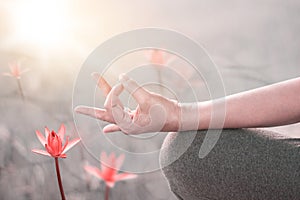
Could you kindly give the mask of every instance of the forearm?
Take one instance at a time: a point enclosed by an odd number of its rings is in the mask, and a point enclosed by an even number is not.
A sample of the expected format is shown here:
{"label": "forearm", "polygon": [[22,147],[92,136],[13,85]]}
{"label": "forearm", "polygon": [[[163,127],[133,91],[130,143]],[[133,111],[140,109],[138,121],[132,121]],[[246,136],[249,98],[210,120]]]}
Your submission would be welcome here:
{"label": "forearm", "polygon": [[[300,78],[290,80],[256,89],[236,94],[226,97],[224,102],[226,114],[225,115],[224,125],[221,123],[210,124],[212,115],[213,101],[201,102],[197,104],[197,111],[199,114],[199,118],[198,129],[219,128],[242,128],[261,127],[265,127],[285,125],[298,122],[300,121]],[[214,117],[218,117],[217,113]]]}

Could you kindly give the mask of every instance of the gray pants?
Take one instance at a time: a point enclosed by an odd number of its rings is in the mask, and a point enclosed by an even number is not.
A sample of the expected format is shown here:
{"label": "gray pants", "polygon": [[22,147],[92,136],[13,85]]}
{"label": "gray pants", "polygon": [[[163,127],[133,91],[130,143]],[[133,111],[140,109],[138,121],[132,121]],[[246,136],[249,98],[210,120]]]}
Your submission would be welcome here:
{"label": "gray pants", "polygon": [[184,145],[186,137],[189,132],[169,133],[164,142],[160,157],[163,172],[169,183],[171,190],[179,199],[189,200],[198,199],[196,200],[217,199],[244,200],[253,199],[257,200],[261,199],[265,200],[272,199],[300,199],[300,139],[290,138],[285,138],[275,133],[266,131],[245,129],[227,129],[222,131],[220,138],[215,146],[209,154],[201,160],[198,156],[200,147],[207,131],[198,131],[192,143],[182,155],[168,166],[169,161],[173,161],[180,148]]}

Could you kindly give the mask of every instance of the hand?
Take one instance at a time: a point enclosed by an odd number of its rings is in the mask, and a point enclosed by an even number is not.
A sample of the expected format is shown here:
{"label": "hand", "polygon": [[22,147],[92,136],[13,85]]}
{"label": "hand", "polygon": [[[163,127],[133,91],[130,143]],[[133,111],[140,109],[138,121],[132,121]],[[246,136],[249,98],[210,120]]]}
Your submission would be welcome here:
{"label": "hand", "polygon": [[[152,93],[140,86],[133,80],[123,73],[119,78],[120,83],[116,85],[112,88],[105,80],[105,79],[98,74],[94,73],[93,76],[98,80],[97,84],[102,91],[106,98],[103,109],[83,106],[79,106],[75,108],[75,112],[87,115],[105,121],[112,123],[104,127],[103,132],[106,133],[120,131],[120,130],[126,134],[137,134],[149,132],[155,132],[160,131],[164,132],[169,131],[177,131],[180,126],[180,112],[181,110],[179,105],[176,101],[168,99],[158,94]],[[119,96],[124,89],[130,93],[138,104],[135,110],[124,109],[124,107],[118,96]]]}

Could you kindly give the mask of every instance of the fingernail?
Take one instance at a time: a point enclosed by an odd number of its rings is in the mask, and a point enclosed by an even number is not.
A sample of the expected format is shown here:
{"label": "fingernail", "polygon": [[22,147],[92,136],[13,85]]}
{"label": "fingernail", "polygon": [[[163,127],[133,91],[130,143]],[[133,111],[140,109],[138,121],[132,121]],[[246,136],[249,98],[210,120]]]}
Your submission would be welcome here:
{"label": "fingernail", "polygon": [[108,132],[107,132],[104,128],[103,131],[104,134],[110,133]]}
{"label": "fingernail", "polygon": [[74,110],[76,113],[80,113],[81,111],[81,106],[76,106],[74,109]]}
{"label": "fingernail", "polygon": [[125,73],[123,73],[119,75],[119,81],[122,81],[120,82],[125,81],[129,80],[129,78]]}

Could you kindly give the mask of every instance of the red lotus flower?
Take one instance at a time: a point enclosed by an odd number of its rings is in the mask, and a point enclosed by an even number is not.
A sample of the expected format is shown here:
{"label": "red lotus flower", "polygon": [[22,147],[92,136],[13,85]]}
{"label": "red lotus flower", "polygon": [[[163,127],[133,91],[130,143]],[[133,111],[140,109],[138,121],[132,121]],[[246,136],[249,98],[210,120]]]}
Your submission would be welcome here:
{"label": "red lotus flower", "polygon": [[65,131],[65,126],[62,124],[58,131],[58,134],[53,131],[49,132],[51,131],[46,127],[45,130],[45,138],[37,129],[36,134],[39,140],[45,148],[47,151],[37,149],[33,149],[32,151],[39,154],[48,156],[56,158],[66,158],[66,154],[65,153],[77,144],[80,140],[81,139],[77,138],[69,142],[69,138],[68,136],[65,143],[63,147],[62,143],[64,139]]}
{"label": "red lotus flower", "polygon": [[17,78],[18,79],[20,79],[22,74],[28,71],[30,69],[26,69],[21,71],[20,64],[17,62],[13,62],[15,63],[11,63],[9,64],[10,72],[8,73],[3,73],[3,75]]}
{"label": "red lotus flower", "polygon": [[101,160],[101,170],[96,167],[87,165],[83,168],[88,172],[101,180],[105,181],[106,185],[111,188],[114,187],[115,183],[119,181],[125,180],[132,179],[137,177],[137,175],[128,173],[117,173],[119,168],[122,166],[125,157],[124,154],[120,155],[117,159],[114,153],[111,153],[108,157],[105,152],[102,152],[100,160]]}

